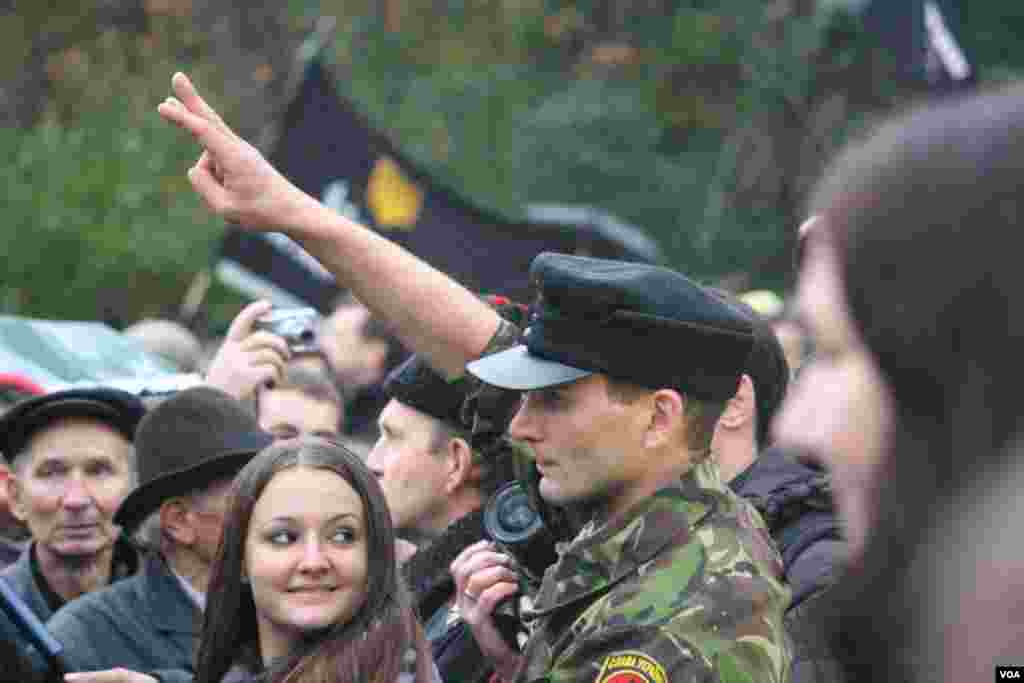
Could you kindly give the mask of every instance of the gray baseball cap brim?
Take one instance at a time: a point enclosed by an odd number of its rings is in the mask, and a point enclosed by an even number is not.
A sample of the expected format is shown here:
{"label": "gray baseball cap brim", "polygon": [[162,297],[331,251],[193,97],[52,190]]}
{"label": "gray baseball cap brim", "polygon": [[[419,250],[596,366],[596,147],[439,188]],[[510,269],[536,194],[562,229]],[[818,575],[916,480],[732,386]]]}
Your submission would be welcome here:
{"label": "gray baseball cap brim", "polygon": [[489,355],[467,364],[467,371],[487,384],[510,390],[527,391],[568,383],[589,376],[592,372],[541,358],[530,353],[526,345],[519,345],[504,351]]}

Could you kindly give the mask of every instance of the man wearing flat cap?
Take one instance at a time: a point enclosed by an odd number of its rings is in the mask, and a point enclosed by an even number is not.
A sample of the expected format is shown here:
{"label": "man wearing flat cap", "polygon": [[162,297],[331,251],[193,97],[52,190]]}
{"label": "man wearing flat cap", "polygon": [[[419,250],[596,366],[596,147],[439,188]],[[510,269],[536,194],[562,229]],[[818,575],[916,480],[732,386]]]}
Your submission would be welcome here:
{"label": "man wearing flat cap", "polygon": [[316,258],[373,313],[389,323],[401,340],[452,381],[468,371],[490,385],[525,393],[508,433],[533,448],[537,499],[584,522],[545,574],[531,615],[532,635],[522,652],[504,642],[494,625],[494,607],[519,589],[507,557],[485,541],[468,547],[453,563],[458,609],[503,680],[597,683],[687,681],[788,682],[791,654],[781,621],[790,593],[780,582],[781,562],[756,511],[725,487],[707,453],[721,407],[736,391],[752,339],[750,323],[733,308],[684,277],[664,268],[547,253],[536,256],[529,271],[541,301],[516,347],[517,331],[471,292],[389,240],[302,193],[224,123],[182,73],[172,80],[175,96],[158,106],[161,116],[192,134],[205,150],[188,179],[211,209],[249,230],[284,231]]}
{"label": "man wearing flat cap", "polygon": [[724,405],[735,394],[753,340],[749,318],[679,273],[658,267],[542,253],[530,268],[540,298],[518,345],[471,362],[466,369],[487,384],[524,392],[523,404],[509,426],[511,436],[527,443],[534,452],[537,492],[544,505],[586,511],[584,526],[561,550],[524,618],[534,623],[532,636],[521,654],[492,637],[492,609],[517,588],[504,556],[486,543],[468,548],[451,568],[460,591],[459,607],[504,679],[612,682],[616,681],[717,680],[788,681],[790,652],[781,620],[790,595],[781,582],[781,562],[755,512],[724,485],[709,455],[711,438]]}
{"label": "man wearing flat cap", "polygon": [[154,549],[137,575],[65,606],[51,618],[46,627],[64,647],[64,658],[73,671],[91,671],[121,668],[145,672],[192,672],[210,570],[219,544],[230,482],[245,463],[274,440],[260,429],[254,416],[231,396],[206,386],[187,389],[158,404],[139,424],[136,440],[140,484],[120,504],[114,519],[130,533],[145,525],[142,534]]}
{"label": "man wearing flat cap", "polygon": [[0,574],[24,602],[43,621],[67,602],[103,587],[134,572],[139,564],[139,552],[122,534],[113,516],[135,479],[135,460],[131,443],[136,427],[146,410],[140,400],[132,394],[113,389],[99,388],[60,391],[21,401],[0,418],[0,450],[11,467],[11,476],[7,481],[12,513],[27,526],[33,539],[17,561]]}
{"label": "man wearing flat cap", "polygon": [[[484,539],[483,506],[497,489],[515,479],[512,447],[503,436],[505,419],[499,429],[475,429],[464,406],[474,398],[476,384],[465,379],[450,383],[430,367],[421,356],[414,355],[388,375],[382,387],[389,400],[378,420],[380,436],[368,455],[366,464],[379,477],[397,534],[418,544],[418,549],[402,566],[442,680],[469,683],[487,680],[492,669],[474,642],[472,633],[453,608],[455,600],[455,585],[449,570],[449,565],[465,547]],[[522,318],[519,306],[496,299],[491,301],[504,316]]]}

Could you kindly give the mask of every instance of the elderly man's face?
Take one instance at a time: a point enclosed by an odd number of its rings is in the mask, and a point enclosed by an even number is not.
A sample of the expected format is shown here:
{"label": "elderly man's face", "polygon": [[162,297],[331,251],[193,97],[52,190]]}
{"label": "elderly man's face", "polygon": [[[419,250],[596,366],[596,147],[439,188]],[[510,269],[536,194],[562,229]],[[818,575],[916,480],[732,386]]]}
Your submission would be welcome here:
{"label": "elderly man's face", "polygon": [[64,418],[36,433],[30,440],[25,451],[18,459],[9,485],[13,512],[29,529],[33,538],[42,549],[60,557],[79,557],[96,555],[113,546],[120,530],[113,522],[113,514],[133,484],[133,467],[131,445],[118,431],[103,423],[87,418]]}

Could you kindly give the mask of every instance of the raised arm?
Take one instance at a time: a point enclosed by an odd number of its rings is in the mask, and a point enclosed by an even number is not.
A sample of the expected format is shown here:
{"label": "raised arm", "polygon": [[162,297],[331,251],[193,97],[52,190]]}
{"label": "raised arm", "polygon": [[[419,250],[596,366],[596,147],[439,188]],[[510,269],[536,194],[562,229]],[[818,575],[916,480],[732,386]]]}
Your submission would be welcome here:
{"label": "raised arm", "polygon": [[466,362],[477,357],[497,330],[501,318],[470,291],[393,242],[335,212],[297,188],[273,168],[256,149],[236,135],[200,96],[184,73],[176,73],[172,80],[173,96],[158,106],[159,115],[192,134],[204,149],[197,163],[187,172],[191,184],[212,211],[229,221],[257,231],[282,231],[300,243],[332,273],[340,284],[347,288],[376,315],[387,321],[407,347],[425,356],[437,370],[452,378],[462,375]]}

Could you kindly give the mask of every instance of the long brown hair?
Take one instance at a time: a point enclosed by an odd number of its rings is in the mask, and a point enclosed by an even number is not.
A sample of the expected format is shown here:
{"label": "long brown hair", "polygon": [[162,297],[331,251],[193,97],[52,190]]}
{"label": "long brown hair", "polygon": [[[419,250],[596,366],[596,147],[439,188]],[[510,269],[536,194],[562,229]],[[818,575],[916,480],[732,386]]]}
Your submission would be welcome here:
{"label": "long brown hair", "polygon": [[393,683],[403,670],[412,670],[410,649],[418,654],[415,662],[416,680],[425,681],[432,670],[420,628],[410,608],[407,594],[397,572],[394,533],[385,498],[375,477],[355,454],[333,442],[308,436],[276,443],[252,459],[234,480],[221,543],[211,573],[204,623],[197,659],[197,683],[218,683],[233,666],[240,665],[253,673],[262,669],[257,628],[257,614],[251,590],[243,581],[245,541],[255,504],[270,481],[281,471],[299,466],[333,471],[350,484],[362,500],[367,532],[368,573],[365,603],[352,618],[301,644],[292,654],[275,663],[260,677],[269,683],[290,682],[313,683]]}

